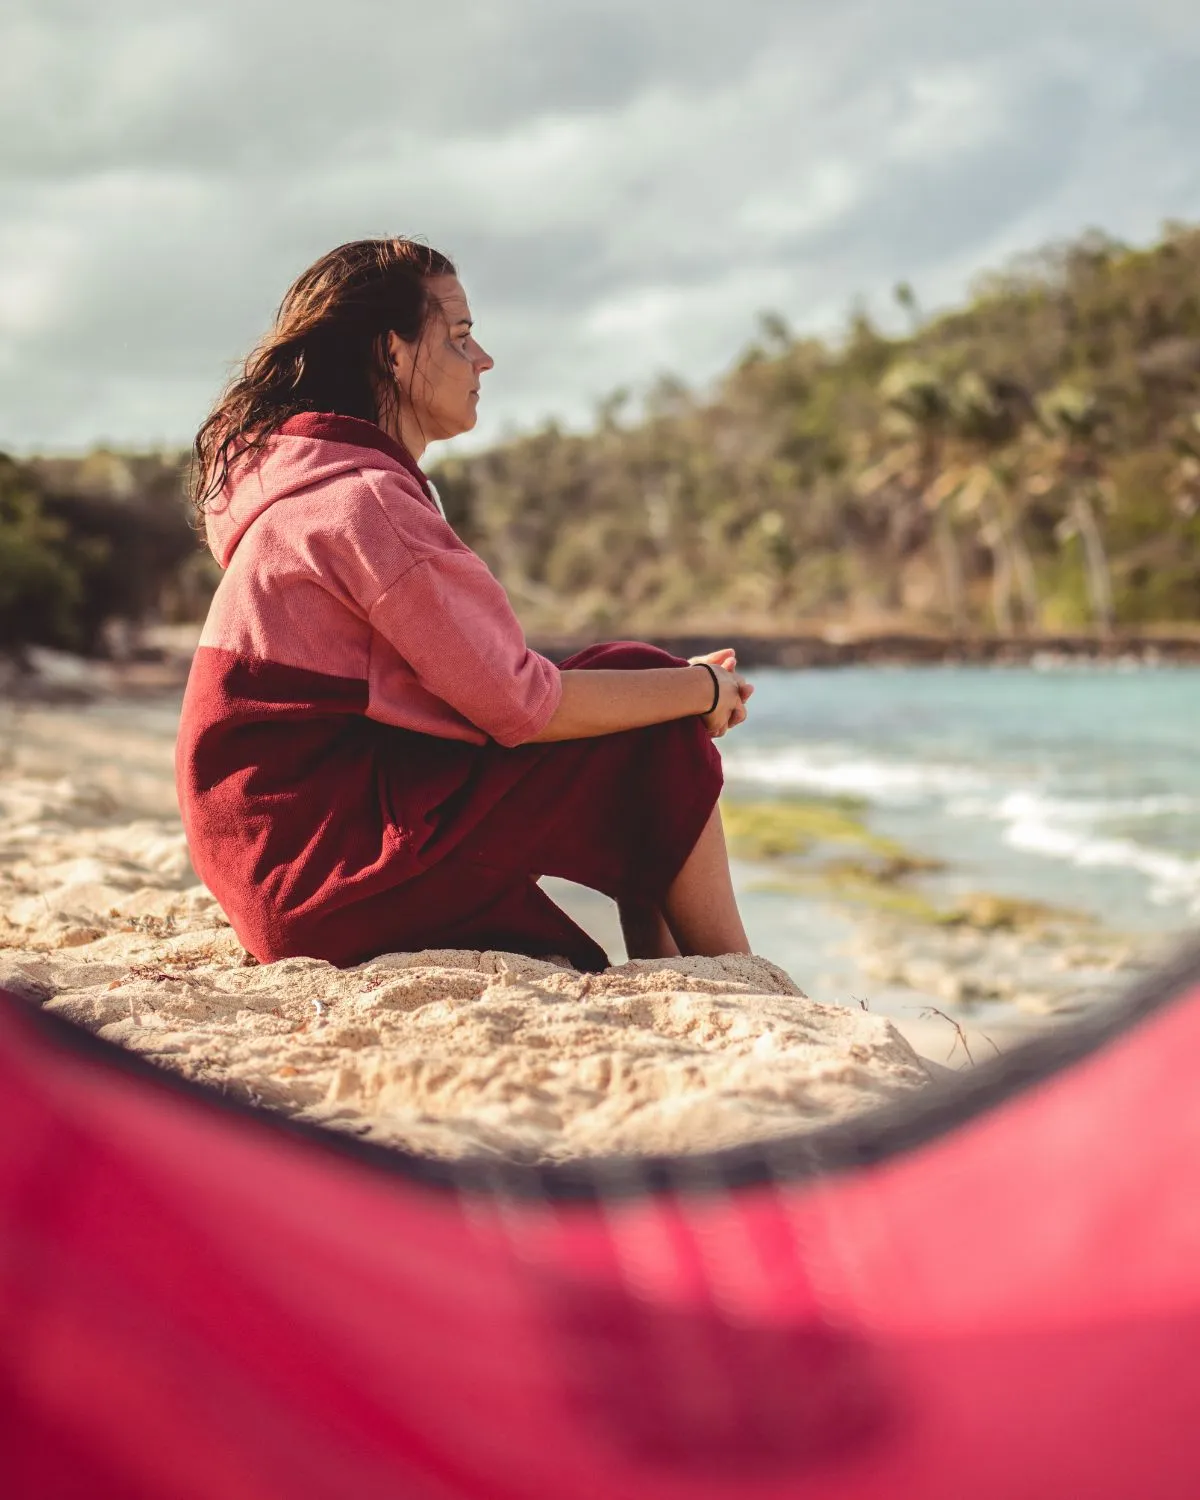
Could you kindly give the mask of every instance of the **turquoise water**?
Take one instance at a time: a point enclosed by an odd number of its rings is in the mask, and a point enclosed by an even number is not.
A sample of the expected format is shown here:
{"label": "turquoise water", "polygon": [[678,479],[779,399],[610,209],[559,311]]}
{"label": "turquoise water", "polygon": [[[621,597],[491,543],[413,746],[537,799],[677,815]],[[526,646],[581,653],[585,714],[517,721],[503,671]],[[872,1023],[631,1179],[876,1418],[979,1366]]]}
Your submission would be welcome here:
{"label": "turquoise water", "polygon": [[[865,821],[910,849],[946,861],[934,894],[985,890],[1084,910],[1119,932],[1168,933],[1200,928],[1200,668],[1121,669],[1073,667],[1054,670],[991,668],[850,668],[827,672],[753,671],[756,690],[748,722],[720,741],[731,795],[755,798],[848,794],[865,800]],[[852,915],[834,904],[761,889],[764,869],[742,865],[734,871],[752,943],[806,983],[819,965],[832,966],[851,984],[847,965],[831,957],[853,933]],[[88,714],[171,742],[178,717],[177,701],[98,704]],[[614,915],[601,913],[601,939],[619,952]],[[161,768],[168,802],[170,762],[164,754]]]}
{"label": "turquoise water", "polygon": [[[1124,931],[1180,931],[1200,924],[1200,668],[1063,667],[1059,668],[853,668],[830,672],[761,671],[749,674],[757,687],[748,722],[721,741],[730,793],[738,797],[849,795],[865,800],[869,825],[916,851],[948,862],[942,888],[993,892],[1042,900],[1088,912],[1108,926]],[[782,923],[787,902],[775,903]]]}

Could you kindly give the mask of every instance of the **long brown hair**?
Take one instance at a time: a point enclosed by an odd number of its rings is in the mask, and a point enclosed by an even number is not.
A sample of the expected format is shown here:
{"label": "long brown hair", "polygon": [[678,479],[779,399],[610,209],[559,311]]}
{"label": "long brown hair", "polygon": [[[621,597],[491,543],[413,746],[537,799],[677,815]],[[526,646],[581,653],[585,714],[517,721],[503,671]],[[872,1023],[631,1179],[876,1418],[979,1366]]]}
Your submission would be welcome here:
{"label": "long brown hair", "polygon": [[304,411],[327,412],[384,423],[400,400],[388,364],[387,337],[392,330],[406,342],[419,340],[430,312],[426,278],[458,273],[448,258],[429,246],[399,237],[348,242],[327,253],[300,275],[283,297],[273,328],[247,358],[242,372],[229,384],[197,434],[193,448],[192,497],[201,523],[206,504],[227,483],[231,460],[247,451],[259,449],[287,418]]}

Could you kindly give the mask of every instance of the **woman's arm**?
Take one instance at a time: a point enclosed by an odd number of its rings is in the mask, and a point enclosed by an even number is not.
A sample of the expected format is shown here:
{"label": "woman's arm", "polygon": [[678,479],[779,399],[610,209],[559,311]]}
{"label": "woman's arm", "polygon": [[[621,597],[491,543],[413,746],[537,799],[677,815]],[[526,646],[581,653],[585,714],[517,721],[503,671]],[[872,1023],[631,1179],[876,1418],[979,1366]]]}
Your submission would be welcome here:
{"label": "woman's arm", "polygon": [[706,714],[713,697],[713,678],[704,666],[653,668],[636,670],[572,669],[562,671],[562,701],[544,729],[527,742],[535,743],[585,738],[661,723],[690,716],[706,715],[705,724],[714,735],[723,733],[743,702],[742,681],[734,672],[715,666],[720,691],[716,711]]}
{"label": "woman's arm", "polygon": [[[707,668],[695,665],[662,668],[559,670],[529,647],[503,589],[481,559],[458,540],[440,518],[422,508],[421,517],[446,533],[444,546],[419,558],[375,598],[368,611],[368,622],[404,661],[424,689],[503,746],[592,737],[702,714],[707,731],[717,737],[745,717],[744,702],[753,690],[730,670],[737,664],[732,650],[697,659],[711,665],[720,685],[717,708],[709,714],[714,684]],[[547,722],[546,716],[561,687],[561,699]],[[534,735],[527,731],[535,724],[545,725]]]}

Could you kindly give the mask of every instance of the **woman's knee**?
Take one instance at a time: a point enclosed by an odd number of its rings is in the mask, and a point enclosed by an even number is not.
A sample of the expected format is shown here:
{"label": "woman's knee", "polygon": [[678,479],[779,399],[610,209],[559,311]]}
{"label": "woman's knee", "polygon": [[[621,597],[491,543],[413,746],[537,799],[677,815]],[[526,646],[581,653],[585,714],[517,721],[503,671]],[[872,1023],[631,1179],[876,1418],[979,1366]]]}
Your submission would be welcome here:
{"label": "woman's knee", "polygon": [[685,666],[687,662],[658,647],[641,642],[621,641],[600,644],[586,648],[561,663],[562,668],[571,670],[588,669],[644,669]]}

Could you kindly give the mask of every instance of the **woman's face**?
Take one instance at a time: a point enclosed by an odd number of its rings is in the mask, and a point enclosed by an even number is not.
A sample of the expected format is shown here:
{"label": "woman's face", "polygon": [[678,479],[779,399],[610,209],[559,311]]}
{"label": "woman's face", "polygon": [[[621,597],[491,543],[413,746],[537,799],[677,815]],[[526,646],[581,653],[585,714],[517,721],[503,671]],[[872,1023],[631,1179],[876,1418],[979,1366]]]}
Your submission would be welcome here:
{"label": "woman's face", "polygon": [[430,303],[429,317],[419,343],[411,344],[390,333],[387,352],[400,392],[401,424],[405,429],[413,420],[425,443],[447,439],[475,427],[481,375],[495,363],[473,336],[471,313],[464,290],[455,276],[436,276],[427,281]]}

